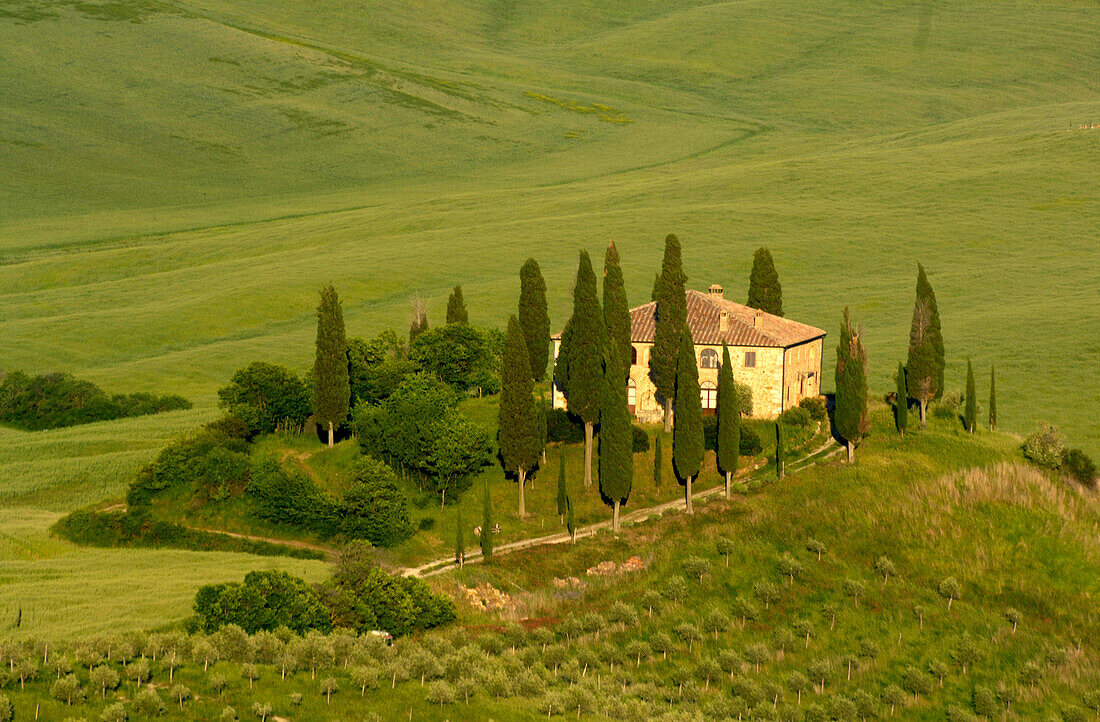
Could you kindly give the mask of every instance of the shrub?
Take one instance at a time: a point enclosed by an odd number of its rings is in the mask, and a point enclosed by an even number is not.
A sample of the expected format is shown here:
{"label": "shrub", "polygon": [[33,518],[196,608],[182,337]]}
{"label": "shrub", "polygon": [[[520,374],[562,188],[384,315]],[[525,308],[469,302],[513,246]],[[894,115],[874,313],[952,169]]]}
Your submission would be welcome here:
{"label": "shrub", "polygon": [[191,407],[190,402],[176,395],[160,397],[145,393],[109,396],[92,382],[78,379],[66,373],[53,373],[30,376],[18,370],[5,375],[0,382],[0,420],[26,430],[42,430],[134,416],[144,415]]}
{"label": "shrub", "polygon": [[448,324],[432,328],[418,335],[412,344],[408,358],[423,372],[442,381],[461,393],[480,387],[483,392],[496,392],[500,385],[500,355],[494,352],[495,341],[489,333],[465,324]]}
{"label": "shrub", "polygon": [[79,680],[75,675],[71,673],[56,680],[51,687],[50,691],[50,695],[69,706],[82,703],[85,698],[85,692]]}
{"label": "shrub", "polygon": [[155,460],[141,469],[127,491],[127,502],[130,507],[148,505],[154,497],[169,489],[185,490],[200,500],[206,500],[244,490],[248,481],[248,463],[245,444],[218,431],[208,428],[178,440],[162,450]]}
{"label": "shrub", "polygon": [[1065,441],[1064,436],[1059,428],[1046,422],[1039,422],[1038,429],[1026,438],[1023,447],[1024,456],[1036,464],[1047,468],[1056,469],[1061,465]]}
{"label": "shrub", "polygon": [[285,469],[271,456],[260,456],[253,462],[247,492],[256,501],[256,515],[271,522],[285,524],[312,531],[323,537],[333,536],[338,530],[340,516],[337,504],[318,489],[312,480],[302,471]]}
{"label": "shrub", "polygon": [[808,427],[812,422],[812,418],[809,410],[801,407],[791,407],[780,414],[777,421],[786,425],[796,427]]}
{"label": "shrub", "polygon": [[1093,489],[1097,488],[1097,469],[1093,461],[1081,449],[1068,449],[1063,452],[1061,460],[1061,468],[1066,475],[1087,488]]}
{"label": "shrub", "polygon": [[584,439],[584,424],[579,418],[569,414],[566,410],[558,408],[552,408],[547,411],[546,423],[547,427],[547,441],[558,443],[582,443]]}
{"label": "shrub", "polygon": [[147,686],[135,695],[133,703],[135,708],[147,716],[156,716],[163,713],[165,709],[165,705],[162,699],[156,690],[152,687]]}
{"label": "shrub", "polygon": [[248,573],[242,582],[201,586],[195,597],[194,608],[199,628],[208,633],[228,624],[237,625],[249,633],[265,630],[272,630],[283,626],[300,633],[310,629],[330,630],[331,624],[328,612],[317,593],[304,581],[285,572],[265,571]]}
{"label": "shrub", "polygon": [[825,421],[827,418],[827,409],[826,400],[822,397],[819,396],[815,397],[808,397],[801,400],[799,406],[809,412],[812,419],[816,421]]}
{"label": "shrub", "polygon": [[959,413],[958,409],[962,402],[961,394],[957,391],[950,391],[943,394],[942,398],[932,406],[932,415],[937,418],[954,420],[958,417]]}
{"label": "shrub", "polygon": [[410,521],[406,496],[399,488],[397,478],[392,469],[376,459],[366,457],[356,465],[353,484],[346,494],[339,508],[340,530],[351,539],[366,539],[376,546],[393,547],[413,534],[413,527]]}
{"label": "shrub", "polygon": [[310,414],[310,399],[305,385],[295,372],[282,366],[259,361],[255,361],[235,372],[228,385],[218,391],[219,404],[229,414],[242,420],[253,435],[274,432],[282,423],[300,427],[305,423]]}
{"label": "shrub", "polygon": [[647,433],[639,426],[631,425],[632,437],[632,449],[635,454],[648,452],[650,446],[650,441]]}
{"label": "shrub", "polygon": [[972,704],[974,712],[980,716],[992,719],[999,715],[1000,711],[999,706],[992,690],[983,686],[975,686],[972,692]]}
{"label": "shrub", "polygon": [[122,702],[116,702],[105,707],[100,717],[101,722],[125,722],[129,719],[125,706]]}
{"label": "shrub", "polygon": [[9,698],[3,695],[0,695],[0,722],[11,722],[14,718],[14,710]]}

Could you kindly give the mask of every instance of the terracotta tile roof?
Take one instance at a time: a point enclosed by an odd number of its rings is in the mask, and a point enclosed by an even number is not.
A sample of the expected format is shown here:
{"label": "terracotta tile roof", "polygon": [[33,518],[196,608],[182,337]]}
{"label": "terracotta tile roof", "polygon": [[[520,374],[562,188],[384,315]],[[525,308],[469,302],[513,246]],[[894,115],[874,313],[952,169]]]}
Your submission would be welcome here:
{"label": "terracotta tile roof", "polygon": [[[731,346],[772,347],[785,348],[825,336],[826,331],[785,318],[768,314],[722,298],[718,294],[690,290],[686,291],[687,320],[695,345],[719,345],[724,341]],[[656,301],[631,309],[632,341],[650,343],[654,340],[656,313]],[[727,327],[724,333],[721,329],[721,315],[724,311],[727,315]]]}

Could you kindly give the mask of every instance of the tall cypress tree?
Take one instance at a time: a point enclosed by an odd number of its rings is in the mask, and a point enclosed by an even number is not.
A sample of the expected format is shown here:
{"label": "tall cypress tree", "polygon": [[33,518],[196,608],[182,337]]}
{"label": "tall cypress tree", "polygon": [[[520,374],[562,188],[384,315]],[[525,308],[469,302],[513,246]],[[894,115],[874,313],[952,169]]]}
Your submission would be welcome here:
{"label": "tall cypress tree", "polygon": [[854,329],[851,324],[848,308],[844,309],[840,340],[837,349],[837,360],[835,380],[836,396],[834,420],[838,434],[846,443],[849,463],[854,461],[855,448],[869,430],[867,410],[866,354],[860,338],[863,329]]}
{"label": "tall cypress tree", "polygon": [[620,262],[619,254],[613,240],[606,250],[603,283],[603,311],[608,343],[618,348],[618,356],[623,370],[622,376],[625,380],[629,375],[632,346],[631,341],[631,321]]}
{"label": "tall cypress tree", "polygon": [[461,511],[461,503],[456,508],[456,530],[455,553],[455,561],[460,567],[464,566],[465,556],[465,544],[463,532],[463,525]]}
{"label": "tall cypress tree", "polygon": [[573,323],[571,317],[566,323],[562,331],[554,364],[553,375],[553,381],[561,393],[568,399],[569,361],[571,353],[571,343]]}
{"label": "tall cypress tree", "polygon": [[576,526],[574,508],[571,497],[567,496],[566,501],[567,510],[566,521],[567,531],[573,544],[575,544],[576,536]]}
{"label": "tall cypress tree", "polygon": [[656,313],[656,325],[653,345],[650,351],[650,370],[656,389],[664,404],[664,417],[665,433],[671,432],[673,400],[676,392],[677,358],[680,351],[682,331],[686,322],[686,305],[685,276],[682,269],[680,241],[673,233],[666,237],[662,269],[660,274]]}
{"label": "tall cypress tree", "polygon": [[655,275],[654,282],[651,293],[651,301],[657,301],[659,296],[661,280],[661,276],[658,271]]}
{"label": "tall cypress tree", "polygon": [[569,412],[577,416],[585,423],[585,456],[584,479],[586,488],[592,485],[593,426],[598,422],[603,381],[603,351],[605,342],[604,323],[597,292],[597,283],[587,251],[582,251],[575,283],[569,342],[568,369],[568,379],[565,391]]}
{"label": "tall cypress tree", "polygon": [[557,508],[562,524],[564,522],[567,511],[566,465],[566,443],[560,444],[560,452],[559,471],[557,483]]}
{"label": "tall cypress tree", "polygon": [[737,470],[739,462],[740,432],[740,405],[733,376],[731,361],[727,345],[723,341],[723,351],[722,364],[719,371],[717,389],[717,403],[718,429],[716,451],[718,469],[725,475],[725,497],[730,498],[732,476]]}
{"label": "tall cypress tree", "polygon": [[350,385],[346,337],[341,305],[332,284],[322,289],[317,314],[316,352],[313,379],[312,407],[315,420],[328,430],[328,445],[333,447],[336,428],[347,419],[350,402]]}
{"label": "tall cypress tree", "polygon": [[479,540],[483,558],[486,562],[492,558],[493,552],[492,527],[493,526],[492,515],[492,506],[488,478],[486,477],[483,490],[483,521]]}
{"label": "tall cypress tree", "polygon": [[622,367],[616,346],[611,344],[608,349],[600,422],[599,473],[600,490],[603,497],[611,501],[613,508],[613,533],[619,534],[619,512],[621,504],[626,501],[630,494],[634,472],[632,443],[633,437],[626,391],[626,385],[620,372]]}
{"label": "tall cypress tree", "polygon": [[995,431],[997,424],[996,396],[995,381],[995,366],[991,365],[990,385],[989,412],[988,422],[990,431]]}
{"label": "tall cypress tree", "polygon": [[519,307],[519,319],[528,348],[532,374],[535,381],[540,381],[545,377],[549,359],[550,333],[550,322],[547,308],[546,287],[539,265],[533,258],[529,258],[520,269],[521,289]]}
{"label": "tall cypress tree", "polygon": [[767,248],[761,247],[755,252],[750,277],[747,306],[778,316],[784,316],[782,302],[782,289],[772,256]]}
{"label": "tall cypress tree", "polygon": [[896,385],[896,401],[895,406],[896,426],[900,434],[904,436],[908,426],[908,393],[906,383],[906,370],[900,361],[897,370]]}
{"label": "tall cypress tree", "polygon": [[964,408],[964,428],[970,433],[976,432],[977,412],[976,385],[972,364],[968,357],[967,365],[966,398]]}
{"label": "tall cypress tree", "polygon": [[694,347],[690,330],[685,323],[682,327],[680,351],[677,366],[675,390],[675,411],[673,433],[673,459],[677,476],[685,482],[686,512],[693,515],[692,481],[698,475],[704,455],[704,443],[700,389]]}
{"label": "tall cypress tree", "polygon": [[935,296],[922,265],[918,264],[918,275],[914,308],[909,341],[909,355],[906,367],[907,384],[910,396],[918,400],[920,407],[920,421],[923,426],[926,422],[927,403],[942,396],[945,360],[943,339]]}
{"label": "tall cypress tree", "polygon": [[448,299],[446,314],[446,324],[468,324],[468,314],[465,305],[461,285],[456,285]]}
{"label": "tall cypress tree", "polygon": [[505,472],[516,476],[519,492],[518,514],[521,518],[526,516],[524,487],[527,475],[537,464],[540,453],[540,442],[535,401],[532,394],[533,385],[526,345],[518,319],[514,315],[509,318],[505,341],[501,373],[501,389],[499,403],[499,446]]}
{"label": "tall cypress tree", "polygon": [[660,488],[662,479],[663,449],[662,435],[659,431],[656,435],[654,446],[654,456],[653,479],[655,488]]}

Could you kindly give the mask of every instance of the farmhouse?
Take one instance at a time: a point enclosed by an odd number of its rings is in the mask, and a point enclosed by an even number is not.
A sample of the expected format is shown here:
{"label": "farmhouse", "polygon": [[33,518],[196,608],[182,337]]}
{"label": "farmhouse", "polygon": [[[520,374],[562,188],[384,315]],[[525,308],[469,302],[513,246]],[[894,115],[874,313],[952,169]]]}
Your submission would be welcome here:
{"label": "farmhouse", "polygon": [[[751,388],[754,417],[773,417],[805,398],[819,395],[823,340],[826,334],[823,330],[764,312],[724,299],[722,286],[713,284],[706,293],[694,290],[686,291],[687,323],[693,337],[699,372],[702,405],[705,414],[715,414],[717,403],[717,379],[723,343],[728,344],[735,381]],[[631,309],[631,366],[628,384],[628,403],[634,416],[645,423],[661,420],[663,410],[649,371],[649,355],[655,335],[656,301]],[[559,388],[553,385],[553,406],[565,409],[565,399]],[[560,347],[561,335],[553,336],[555,359]]]}

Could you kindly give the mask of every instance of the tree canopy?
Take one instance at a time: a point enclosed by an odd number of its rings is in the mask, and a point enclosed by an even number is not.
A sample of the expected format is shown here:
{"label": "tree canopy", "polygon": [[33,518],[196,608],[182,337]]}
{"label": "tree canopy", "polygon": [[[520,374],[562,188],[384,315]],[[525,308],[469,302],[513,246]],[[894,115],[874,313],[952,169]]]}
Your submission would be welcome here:
{"label": "tree canopy", "polygon": [[461,285],[456,285],[453,289],[448,299],[446,314],[446,324],[468,324],[468,315],[463,296]]}
{"label": "tree canopy", "polygon": [[550,332],[550,323],[546,298],[546,286],[539,265],[535,259],[529,258],[520,269],[521,288],[518,317],[526,341],[532,375],[535,381],[540,381],[545,377],[549,362]]}
{"label": "tree canopy", "polygon": [[631,342],[631,319],[625,289],[619,254],[613,240],[608,245],[605,256],[603,284],[603,311],[608,343],[618,348],[616,356],[622,368],[622,377],[625,381],[629,374],[632,347]]}
{"label": "tree canopy", "polygon": [[616,345],[610,344],[608,350],[600,422],[599,451],[599,482],[601,494],[613,504],[613,533],[619,533],[619,507],[629,497],[634,473],[631,423],[625,381],[619,371],[622,365]]}
{"label": "tree canopy", "polygon": [[675,391],[675,411],[673,433],[673,460],[677,476],[685,482],[687,513],[693,513],[691,491],[692,479],[698,475],[704,455],[704,442],[700,390],[694,346],[690,330],[685,323],[682,327],[681,343],[677,367]]}
{"label": "tree canopy", "polygon": [[234,373],[228,385],[218,391],[219,404],[227,413],[240,419],[246,424],[253,435],[273,432],[280,423],[289,423],[294,426],[302,426],[310,414],[310,400],[305,386],[296,373],[284,367],[260,361],[254,361]]}
{"label": "tree canopy", "polygon": [[782,289],[772,256],[767,248],[761,247],[755,252],[750,277],[747,306],[778,316],[783,316]]}
{"label": "tree canopy", "polygon": [[719,371],[717,389],[717,406],[718,426],[716,455],[718,467],[725,477],[725,495],[729,497],[731,478],[738,468],[740,443],[740,404],[736,385],[733,376],[732,365],[727,345],[723,342],[722,364]]}
{"label": "tree canopy", "polygon": [[834,414],[834,420],[838,434],[847,442],[849,462],[854,459],[854,449],[870,429],[867,410],[866,354],[861,341],[862,328],[853,328],[848,311],[845,307],[840,338],[837,349],[837,362],[835,375],[836,389],[836,406]]}
{"label": "tree canopy", "polygon": [[335,429],[347,419],[350,403],[350,387],[346,338],[341,305],[334,288],[331,284],[322,289],[317,315],[316,353],[313,371],[313,385],[312,404],[314,417],[319,424],[328,429],[330,447],[333,443]]}
{"label": "tree canopy", "polygon": [[917,286],[909,339],[908,359],[906,365],[906,373],[909,395],[920,403],[921,424],[925,423],[927,403],[942,396],[945,360],[944,347],[937,304],[935,296],[922,265],[918,264]]}
{"label": "tree canopy", "polygon": [[519,515],[525,516],[524,484],[526,476],[538,463],[542,447],[537,418],[537,411],[533,395],[533,382],[528,359],[525,339],[517,317],[513,315],[509,319],[505,342],[505,357],[502,372],[502,384],[499,408],[499,441],[501,457],[505,472],[516,475],[519,488]]}
{"label": "tree canopy", "polygon": [[674,233],[666,237],[662,267],[658,280],[655,335],[649,358],[651,376],[658,392],[665,405],[665,433],[670,430],[670,411],[676,390],[677,358],[680,351],[682,330],[686,322],[686,277],[682,269],[680,242]]}
{"label": "tree canopy", "polygon": [[499,385],[500,359],[494,354],[493,343],[489,333],[463,323],[454,323],[430,329],[419,334],[412,343],[409,359],[422,371],[432,375],[453,387],[458,393],[478,388],[495,392]]}

